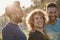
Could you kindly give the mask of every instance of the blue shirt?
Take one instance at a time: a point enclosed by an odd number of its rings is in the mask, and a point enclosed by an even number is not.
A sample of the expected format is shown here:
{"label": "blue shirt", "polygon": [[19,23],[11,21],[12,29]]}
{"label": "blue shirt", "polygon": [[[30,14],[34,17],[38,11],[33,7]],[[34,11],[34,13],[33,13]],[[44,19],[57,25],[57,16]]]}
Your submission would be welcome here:
{"label": "blue shirt", "polygon": [[19,29],[19,26],[11,23],[8,23],[4,29],[2,31],[2,39],[5,40],[26,40],[26,36],[25,35],[22,31],[22,30]]}
{"label": "blue shirt", "polygon": [[55,25],[47,24],[45,25],[44,30],[47,34],[51,40],[60,40],[60,19],[57,19],[56,24]]}

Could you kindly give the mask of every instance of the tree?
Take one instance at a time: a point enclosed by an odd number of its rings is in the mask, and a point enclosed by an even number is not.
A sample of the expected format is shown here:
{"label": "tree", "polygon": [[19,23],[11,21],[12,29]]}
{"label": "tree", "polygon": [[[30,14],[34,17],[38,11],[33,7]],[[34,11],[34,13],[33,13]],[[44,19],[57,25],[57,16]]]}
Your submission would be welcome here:
{"label": "tree", "polygon": [[58,7],[59,19],[60,17],[60,0],[56,0],[56,3]]}
{"label": "tree", "polygon": [[32,0],[34,5],[35,5],[36,8],[39,8],[44,10],[46,7],[46,0]]}

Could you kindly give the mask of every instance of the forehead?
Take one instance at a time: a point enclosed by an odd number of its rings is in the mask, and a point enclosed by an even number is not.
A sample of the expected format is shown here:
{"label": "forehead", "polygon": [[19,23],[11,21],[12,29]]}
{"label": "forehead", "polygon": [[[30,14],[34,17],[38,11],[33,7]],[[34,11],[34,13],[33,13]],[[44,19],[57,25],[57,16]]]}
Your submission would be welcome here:
{"label": "forehead", "polygon": [[41,15],[37,13],[32,16],[39,16]]}
{"label": "forehead", "polygon": [[57,11],[57,8],[55,7],[50,7],[46,10],[49,11]]}
{"label": "forehead", "polygon": [[33,15],[34,19],[36,17],[40,17],[44,15],[40,14],[36,13],[38,14]]}

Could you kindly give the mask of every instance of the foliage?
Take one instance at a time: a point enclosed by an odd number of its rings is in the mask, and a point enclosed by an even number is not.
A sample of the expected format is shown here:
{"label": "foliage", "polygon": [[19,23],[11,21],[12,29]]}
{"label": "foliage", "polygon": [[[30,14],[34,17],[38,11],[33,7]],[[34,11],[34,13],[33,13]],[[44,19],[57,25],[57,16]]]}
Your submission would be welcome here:
{"label": "foliage", "polygon": [[46,7],[46,0],[32,0],[36,8],[37,7],[41,9],[47,8]]}
{"label": "foliage", "polygon": [[2,34],[0,32],[0,40],[2,40]]}
{"label": "foliage", "polygon": [[56,3],[58,7],[59,17],[60,19],[60,0],[56,0]]}

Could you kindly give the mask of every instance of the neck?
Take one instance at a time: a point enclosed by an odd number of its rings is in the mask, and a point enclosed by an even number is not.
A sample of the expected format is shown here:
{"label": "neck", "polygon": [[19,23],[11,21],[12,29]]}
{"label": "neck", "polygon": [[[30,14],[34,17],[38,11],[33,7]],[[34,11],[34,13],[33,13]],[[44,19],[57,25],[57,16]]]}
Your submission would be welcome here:
{"label": "neck", "polygon": [[56,20],[49,20],[49,24],[50,24],[54,25],[56,22]]}
{"label": "neck", "polygon": [[17,26],[18,22],[15,21],[17,20],[12,20],[11,18],[10,23],[16,24]]}

